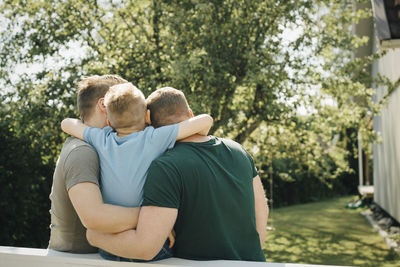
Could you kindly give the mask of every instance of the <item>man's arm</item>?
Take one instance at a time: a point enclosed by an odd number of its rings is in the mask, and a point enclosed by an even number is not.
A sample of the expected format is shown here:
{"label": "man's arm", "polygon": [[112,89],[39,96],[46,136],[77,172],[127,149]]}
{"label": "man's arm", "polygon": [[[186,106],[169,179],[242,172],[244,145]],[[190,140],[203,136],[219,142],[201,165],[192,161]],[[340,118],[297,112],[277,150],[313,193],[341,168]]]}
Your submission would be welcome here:
{"label": "man's arm", "polygon": [[90,244],[116,255],[123,257],[147,260],[154,258],[161,249],[172,229],[177,217],[178,210],[173,208],[169,208],[150,206],[142,206],[136,230],[130,230],[116,234],[107,234],[89,230],[87,232],[87,237]]}
{"label": "man's arm", "polygon": [[82,182],[84,183],[79,183],[71,187],[68,192],[71,201],[82,223],[86,228],[107,233],[118,233],[136,227],[139,215],[140,207],[130,208],[105,204],[103,202],[102,196],[98,185],[90,182]]}
{"label": "man's arm", "polygon": [[257,174],[257,176],[253,178],[253,186],[255,202],[256,224],[257,231],[259,235],[260,239],[261,247],[262,249],[264,246],[266,234],[267,221],[268,217],[269,210],[265,193],[260,177]]}
{"label": "man's arm", "polygon": [[208,133],[212,125],[213,121],[213,119],[210,115],[206,114],[202,114],[181,122],[177,125],[179,126],[177,140],[180,140],[195,134],[198,134],[206,136]]}
{"label": "man's arm", "polygon": [[84,124],[81,120],[70,118],[65,118],[61,123],[61,127],[63,131],[73,136],[82,140],[84,140],[84,132],[87,127],[88,129],[88,126]]}

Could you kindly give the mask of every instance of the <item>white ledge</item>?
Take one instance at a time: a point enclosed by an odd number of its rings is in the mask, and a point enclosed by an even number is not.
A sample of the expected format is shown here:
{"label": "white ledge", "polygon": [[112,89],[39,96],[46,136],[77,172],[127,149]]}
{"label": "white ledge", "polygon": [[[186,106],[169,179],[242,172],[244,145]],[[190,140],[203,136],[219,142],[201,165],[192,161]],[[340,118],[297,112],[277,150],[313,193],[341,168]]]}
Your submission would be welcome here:
{"label": "white ledge", "polygon": [[380,43],[381,47],[384,49],[396,48],[400,48],[400,39],[392,39],[388,40],[381,40]]}
{"label": "white ledge", "polygon": [[[213,261],[195,261],[176,258],[172,258],[155,262],[145,263],[117,262],[104,260],[97,254],[79,254],[60,252],[52,250],[44,249],[13,247],[0,246],[0,266],[15,267],[23,267],[27,266],[32,267],[75,267],[106,266],[114,267],[129,266],[135,266],[142,267],[151,265],[151,267],[176,266],[194,266],[217,267],[235,267],[239,266],[262,267],[275,267],[324,266],[328,265],[307,265],[301,264],[279,263],[258,262],[240,261],[215,260]],[[331,264],[329,267],[333,267]]]}

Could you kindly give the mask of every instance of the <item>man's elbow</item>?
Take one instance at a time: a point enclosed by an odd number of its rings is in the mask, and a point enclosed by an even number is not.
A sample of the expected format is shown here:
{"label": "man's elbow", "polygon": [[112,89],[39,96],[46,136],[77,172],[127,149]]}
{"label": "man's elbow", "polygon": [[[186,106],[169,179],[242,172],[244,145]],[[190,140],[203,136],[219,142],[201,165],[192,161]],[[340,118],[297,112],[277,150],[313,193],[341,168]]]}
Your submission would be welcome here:
{"label": "man's elbow", "polygon": [[101,231],[103,230],[102,223],[103,220],[93,215],[87,215],[81,217],[81,221],[83,225],[86,229],[90,229],[94,230]]}
{"label": "man's elbow", "polygon": [[140,245],[142,246],[135,247],[135,249],[129,249],[130,252],[134,252],[134,255],[130,255],[129,259],[130,258],[134,258],[144,260],[151,260],[159,253],[162,248],[162,245],[160,246],[156,244],[154,244],[158,242],[154,242],[154,240],[150,242],[144,242]]}
{"label": "man's elbow", "polygon": [[[128,246],[121,250],[118,254],[120,256],[127,258],[135,259],[144,260],[148,261],[151,260],[157,255],[159,251],[157,251],[152,247],[141,246],[140,248],[135,247],[135,249],[130,248],[129,245]],[[90,240],[90,236],[88,236],[87,235],[89,243],[93,246],[97,246],[94,242],[94,240]]]}
{"label": "man's elbow", "polygon": [[162,248],[162,244],[160,248],[159,246],[155,244],[157,242],[152,241],[150,242],[143,242],[141,246],[137,247],[134,248],[136,248],[135,250],[131,249],[128,251],[131,251],[135,253],[135,255],[130,255],[133,256],[129,258],[135,258],[143,260],[151,260],[159,253]]}
{"label": "man's elbow", "polygon": [[212,116],[207,114],[206,116],[207,118],[208,123],[211,125],[213,124],[213,120],[214,121]]}
{"label": "man's elbow", "polygon": [[92,230],[88,229],[86,232],[86,236],[87,240],[88,241],[90,245],[95,247],[96,246],[95,242],[94,233]]}
{"label": "man's elbow", "polygon": [[138,255],[137,256],[138,259],[147,260],[151,260],[156,256],[159,251],[156,250],[152,247],[144,250]]}
{"label": "man's elbow", "polygon": [[61,129],[65,132],[66,131],[66,127],[68,122],[68,119],[64,119],[61,123]]}

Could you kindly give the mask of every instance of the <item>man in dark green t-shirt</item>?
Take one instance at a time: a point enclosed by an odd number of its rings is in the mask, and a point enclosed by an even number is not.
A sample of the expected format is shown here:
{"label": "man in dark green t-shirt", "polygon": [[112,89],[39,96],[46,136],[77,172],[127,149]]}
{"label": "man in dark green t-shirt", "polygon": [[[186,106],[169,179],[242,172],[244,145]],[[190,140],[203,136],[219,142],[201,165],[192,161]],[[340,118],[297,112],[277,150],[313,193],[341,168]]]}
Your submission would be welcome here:
{"label": "man in dark green t-shirt", "polygon": [[[174,256],[194,260],[212,260],[216,259],[258,261],[266,261],[261,247],[264,243],[268,209],[263,188],[252,158],[241,145],[233,141],[211,136],[194,135],[178,143],[173,149],[154,160],[149,169],[144,189],[144,198],[139,218],[137,229],[114,235],[103,234],[89,231],[88,236],[90,242],[114,254],[128,258],[151,259],[160,250],[173,227],[176,233],[176,240],[174,248]],[[182,92],[172,88],[161,88],[150,95],[147,100],[153,126],[158,127],[185,120],[193,116]]]}

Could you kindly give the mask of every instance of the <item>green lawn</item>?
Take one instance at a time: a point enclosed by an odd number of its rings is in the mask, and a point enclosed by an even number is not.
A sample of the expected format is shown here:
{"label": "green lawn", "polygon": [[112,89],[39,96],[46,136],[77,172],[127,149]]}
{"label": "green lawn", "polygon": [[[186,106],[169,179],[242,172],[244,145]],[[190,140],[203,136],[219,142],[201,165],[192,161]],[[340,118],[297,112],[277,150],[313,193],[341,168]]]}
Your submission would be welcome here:
{"label": "green lawn", "polygon": [[389,250],[382,237],[378,235],[360,213],[361,209],[355,210],[349,210],[344,208],[346,202],[353,198],[351,197],[342,197],[321,202],[299,205],[276,209],[272,211],[269,225],[272,224],[275,230],[267,232],[267,238],[264,252],[268,262],[297,263],[336,265],[377,266],[400,266],[400,256],[394,252]]}

